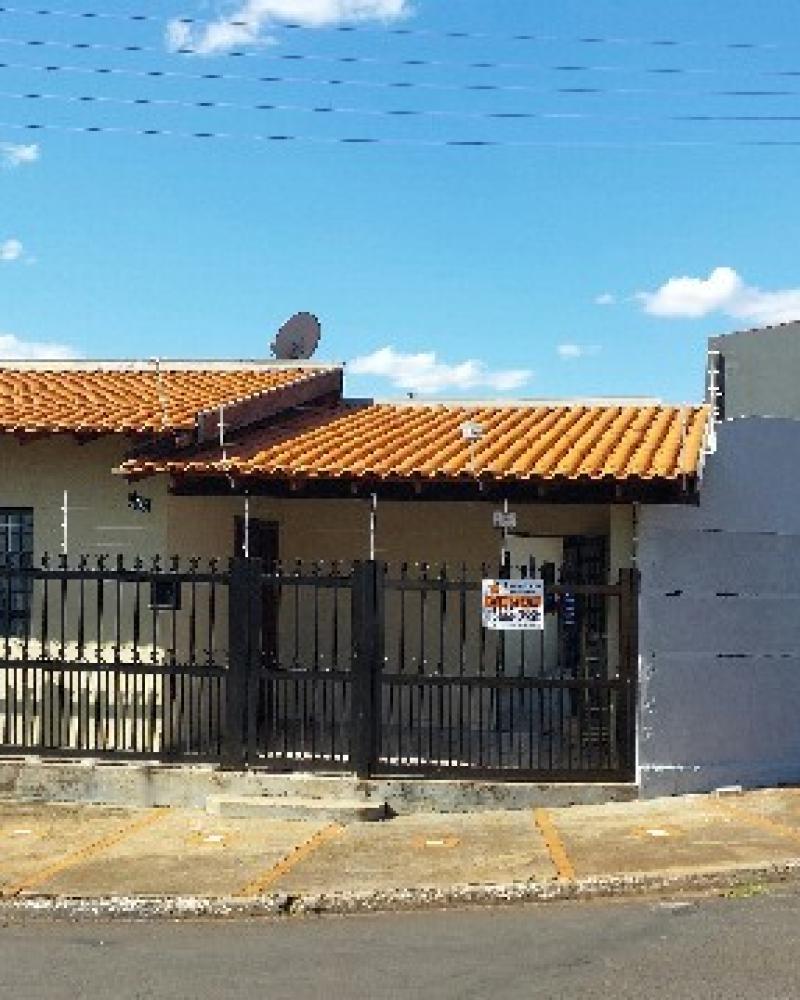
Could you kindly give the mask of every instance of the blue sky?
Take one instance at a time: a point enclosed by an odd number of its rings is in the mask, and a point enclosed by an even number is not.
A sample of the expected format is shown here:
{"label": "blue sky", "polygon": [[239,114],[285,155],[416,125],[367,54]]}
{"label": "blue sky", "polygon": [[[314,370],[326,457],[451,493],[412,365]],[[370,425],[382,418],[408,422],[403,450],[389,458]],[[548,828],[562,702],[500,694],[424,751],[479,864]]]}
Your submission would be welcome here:
{"label": "blue sky", "polygon": [[[0,17],[0,355],[71,353],[88,357],[263,357],[279,323],[299,308],[316,312],[326,330],[319,358],[351,361],[350,392],[390,397],[410,391],[448,396],[654,395],[678,400],[701,396],[706,336],[800,316],[800,283],[796,249],[800,204],[795,194],[800,145],[751,146],[747,142],[800,140],[800,121],[790,121],[800,104],[800,7],[791,2],[593,0],[547,4],[525,0],[251,0],[217,3],[59,0],[57,16],[25,14],[39,5],[20,0],[16,11]],[[135,135],[153,128],[178,132],[221,131],[234,138],[206,139]],[[149,15],[147,21],[65,17],[86,11]],[[443,139],[497,141],[487,148],[440,146]],[[288,134],[315,141],[263,142],[252,135]],[[340,144],[341,137],[401,140],[395,144]],[[486,118],[499,112],[549,116],[529,119]],[[77,126],[121,129],[92,135],[68,130]],[[50,126],[36,133],[12,127],[32,123]],[[237,107],[188,108],[200,100]],[[64,100],[79,96],[103,98],[90,104]],[[253,110],[266,102],[293,110]],[[234,79],[198,80],[211,72]],[[202,52],[173,52],[176,43]]]}

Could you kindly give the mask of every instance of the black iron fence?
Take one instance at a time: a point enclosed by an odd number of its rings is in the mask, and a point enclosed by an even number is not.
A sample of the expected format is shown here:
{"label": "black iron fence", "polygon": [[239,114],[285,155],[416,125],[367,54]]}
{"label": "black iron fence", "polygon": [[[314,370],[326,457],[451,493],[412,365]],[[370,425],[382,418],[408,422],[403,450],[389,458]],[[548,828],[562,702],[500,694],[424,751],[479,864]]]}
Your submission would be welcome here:
{"label": "black iron fence", "polygon": [[40,566],[8,565],[0,567],[0,750],[67,756],[99,756],[215,760],[220,759],[227,677],[228,573],[213,561],[201,569],[199,560],[189,560],[182,569],[177,559],[163,567],[159,560],[110,561],[102,556],[93,562],[83,558],[70,567],[64,557],[52,562],[46,557]]}
{"label": "black iron fence", "polygon": [[497,576],[496,568],[391,567],[375,562],[262,565],[259,560],[135,562],[101,559],[0,566],[0,753],[222,762],[225,766],[356,771],[359,775],[406,774],[601,779],[631,779],[634,759],[636,676],[636,581],[634,571],[622,571],[614,584],[571,582],[567,569],[545,584],[545,630],[515,633],[486,630],[481,623],[480,579]]}

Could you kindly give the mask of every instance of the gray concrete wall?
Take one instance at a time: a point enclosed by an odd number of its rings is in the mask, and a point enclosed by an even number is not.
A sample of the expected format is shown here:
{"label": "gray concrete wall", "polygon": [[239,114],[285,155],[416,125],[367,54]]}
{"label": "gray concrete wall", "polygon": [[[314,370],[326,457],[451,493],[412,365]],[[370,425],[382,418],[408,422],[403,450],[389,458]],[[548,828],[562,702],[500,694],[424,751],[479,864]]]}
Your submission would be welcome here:
{"label": "gray concrete wall", "polygon": [[709,458],[699,508],[643,507],[638,520],[638,561],[642,574],[640,658],[641,689],[638,758],[642,795],[708,790],[726,784],[758,785],[800,781],[800,420],[752,418],[726,422],[718,427],[717,452]]}
{"label": "gray concrete wall", "polygon": [[770,328],[734,333],[712,338],[709,343],[709,351],[719,351],[724,359],[724,415],[726,419],[751,416],[800,417],[800,321]]}

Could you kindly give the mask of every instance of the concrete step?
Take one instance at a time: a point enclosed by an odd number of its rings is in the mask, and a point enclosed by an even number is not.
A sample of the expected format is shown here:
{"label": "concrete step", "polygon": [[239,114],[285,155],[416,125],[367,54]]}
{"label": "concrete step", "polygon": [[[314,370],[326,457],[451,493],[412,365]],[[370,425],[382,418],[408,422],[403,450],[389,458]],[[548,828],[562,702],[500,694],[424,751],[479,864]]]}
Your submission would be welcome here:
{"label": "concrete step", "polygon": [[[341,799],[351,801],[368,799],[368,792],[364,782],[351,775],[324,775],[300,772],[285,774],[277,774],[254,771],[250,773],[259,786],[252,794],[257,797],[320,799],[329,801]],[[241,794],[251,794],[243,790]]]}
{"label": "concrete step", "polygon": [[374,800],[335,798],[329,799],[294,796],[244,796],[216,794],[206,797],[206,810],[209,814],[232,818],[248,818],[314,820],[344,823],[378,821],[387,818],[386,802]]}

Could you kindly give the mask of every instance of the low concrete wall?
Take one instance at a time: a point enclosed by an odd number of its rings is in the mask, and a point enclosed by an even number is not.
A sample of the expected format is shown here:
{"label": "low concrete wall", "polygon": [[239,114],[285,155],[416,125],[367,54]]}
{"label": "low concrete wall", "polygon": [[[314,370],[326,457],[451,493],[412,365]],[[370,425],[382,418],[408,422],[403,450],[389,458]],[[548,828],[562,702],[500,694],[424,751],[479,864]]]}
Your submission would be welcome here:
{"label": "low concrete wall", "polygon": [[639,522],[639,564],[642,574],[640,617],[641,687],[638,757],[641,792],[646,796],[703,791],[730,784],[752,786],[800,782],[800,477],[800,422],[786,419],[749,418],[725,423],[719,427],[717,453],[709,459],[699,508],[643,508]]}
{"label": "low concrete wall", "polygon": [[393,813],[434,812],[461,812],[495,809],[524,809],[633,800],[638,792],[633,784],[545,784],[541,783],[395,779],[363,781],[347,775],[333,777],[308,774],[279,775],[256,771],[230,773],[211,766],[173,766],[158,764],[106,764],[92,760],[78,763],[0,758],[0,796],[25,801],[76,802],[141,807],[167,806],[204,809],[208,795],[264,796],[362,799],[386,802]]}

